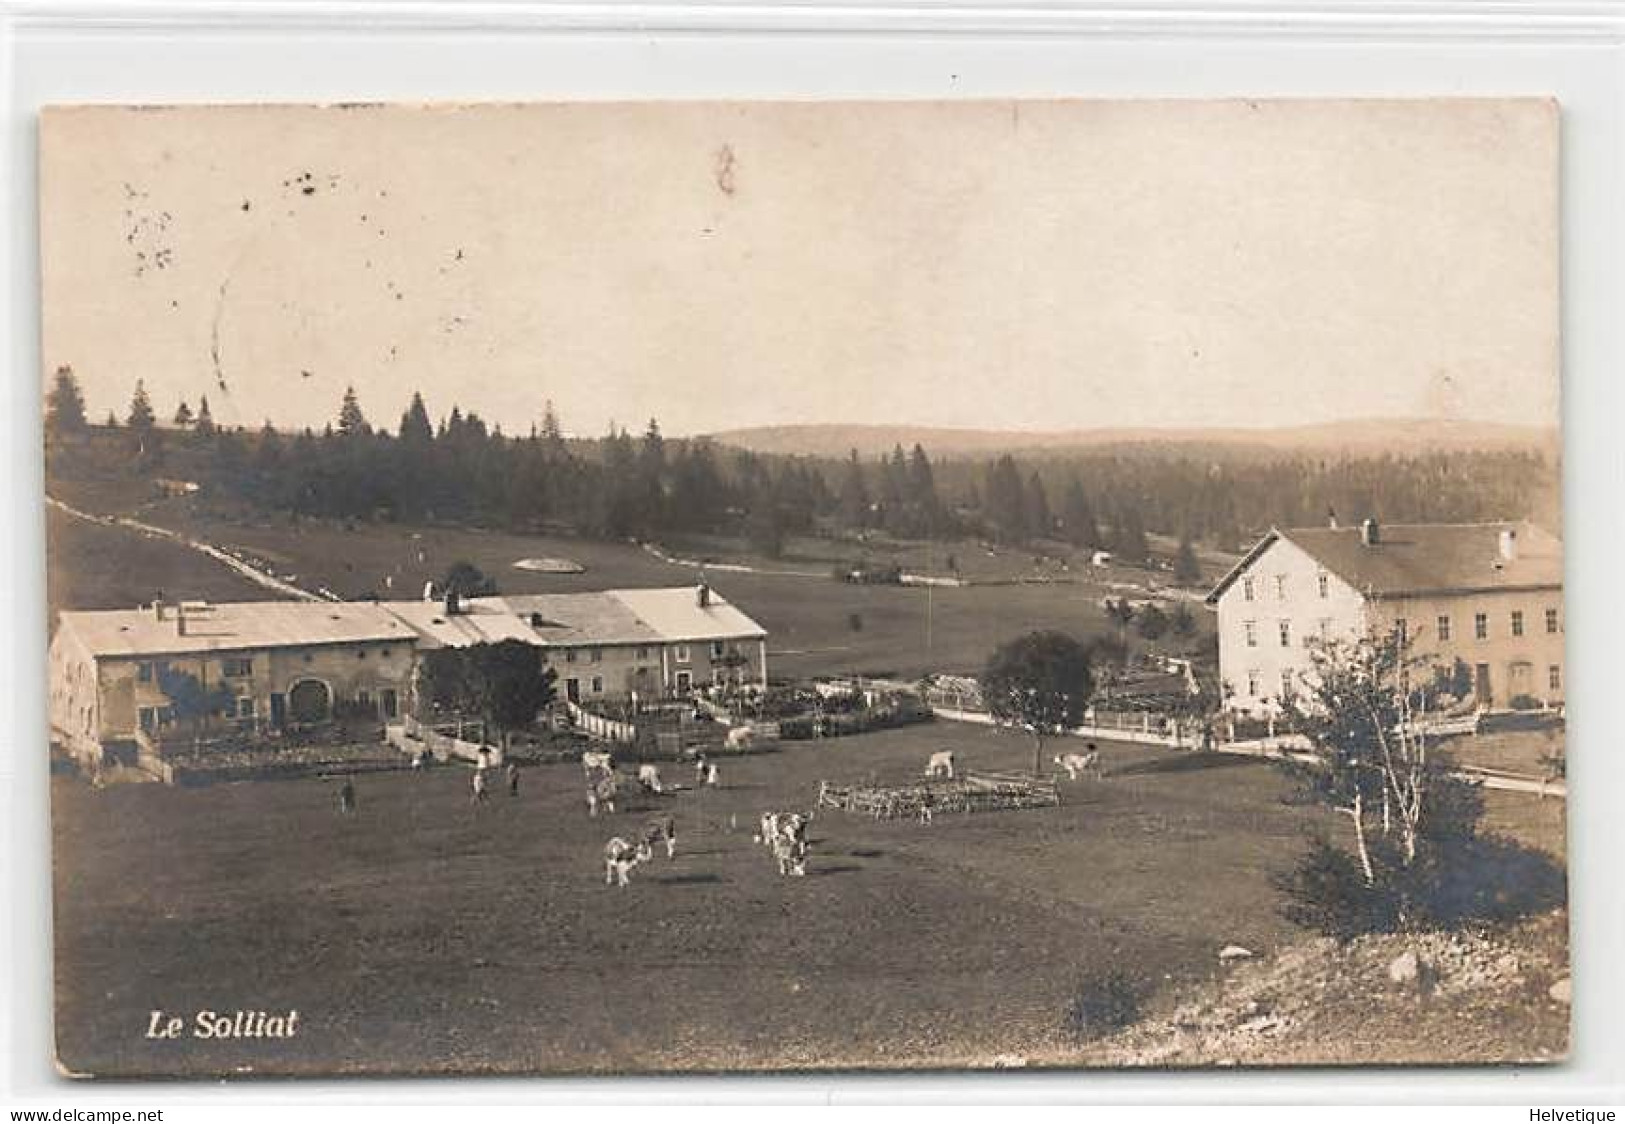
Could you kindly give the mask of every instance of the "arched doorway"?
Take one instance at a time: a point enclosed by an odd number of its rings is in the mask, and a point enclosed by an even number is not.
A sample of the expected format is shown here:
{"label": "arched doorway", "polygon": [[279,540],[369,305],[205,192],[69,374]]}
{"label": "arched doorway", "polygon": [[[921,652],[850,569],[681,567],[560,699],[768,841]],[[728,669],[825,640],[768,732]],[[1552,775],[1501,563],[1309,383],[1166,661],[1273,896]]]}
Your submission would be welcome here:
{"label": "arched doorway", "polygon": [[289,693],[289,718],[296,724],[307,724],[325,721],[331,716],[331,693],[327,685],[320,680],[306,679],[295,684]]}

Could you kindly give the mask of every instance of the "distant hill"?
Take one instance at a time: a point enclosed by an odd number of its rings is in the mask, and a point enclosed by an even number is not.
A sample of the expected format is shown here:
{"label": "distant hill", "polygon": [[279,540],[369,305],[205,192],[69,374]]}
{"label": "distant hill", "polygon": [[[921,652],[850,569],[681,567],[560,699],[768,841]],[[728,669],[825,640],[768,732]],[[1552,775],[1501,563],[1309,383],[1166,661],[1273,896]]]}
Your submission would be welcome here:
{"label": "distant hill", "polygon": [[844,457],[854,447],[865,458],[884,454],[899,444],[906,450],[918,442],[933,458],[982,457],[1009,452],[1052,455],[1125,447],[1164,446],[1190,452],[1206,449],[1284,453],[1367,454],[1439,451],[1527,449],[1555,454],[1562,440],[1556,428],[1440,419],[1362,419],[1350,421],[1271,429],[1234,427],[1173,429],[1121,428],[1034,432],[911,426],[820,424],[749,428],[719,432],[709,436],[720,444],[768,454]]}

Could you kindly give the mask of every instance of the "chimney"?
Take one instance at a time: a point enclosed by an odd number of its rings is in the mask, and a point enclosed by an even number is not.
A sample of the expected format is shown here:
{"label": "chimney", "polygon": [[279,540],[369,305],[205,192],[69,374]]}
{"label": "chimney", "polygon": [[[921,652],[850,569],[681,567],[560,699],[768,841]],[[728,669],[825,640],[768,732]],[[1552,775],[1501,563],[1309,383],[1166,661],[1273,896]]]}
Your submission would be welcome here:
{"label": "chimney", "polygon": [[154,614],[154,619],[161,622],[165,619],[164,604],[161,595],[153,601],[151,607]]}
{"label": "chimney", "polygon": [[711,592],[708,584],[702,582],[697,588],[697,605],[702,609],[709,608]]}
{"label": "chimney", "polygon": [[1367,547],[1377,546],[1380,542],[1380,528],[1378,522],[1373,518],[1366,518],[1361,525],[1361,540],[1363,545]]}
{"label": "chimney", "polygon": [[183,636],[187,635],[187,623],[185,603],[177,603],[175,620],[176,624],[176,632],[177,636]]}
{"label": "chimney", "polygon": [[1515,560],[1517,555],[1517,542],[1516,531],[1510,527],[1500,530],[1498,537],[1498,555],[1501,562],[1506,563]]}
{"label": "chimney", "polygon": [[1327,524],[1329,529],[1335,530],[1339,529],[1339,523],[1337,515],[1334,507],[1328,507],[1327,512]]}
{"label": "chimney", "polygon": [[447,587],[444,598],[444,612],[447,617],[461,614],[462,608],[459,593],[454,587]]}

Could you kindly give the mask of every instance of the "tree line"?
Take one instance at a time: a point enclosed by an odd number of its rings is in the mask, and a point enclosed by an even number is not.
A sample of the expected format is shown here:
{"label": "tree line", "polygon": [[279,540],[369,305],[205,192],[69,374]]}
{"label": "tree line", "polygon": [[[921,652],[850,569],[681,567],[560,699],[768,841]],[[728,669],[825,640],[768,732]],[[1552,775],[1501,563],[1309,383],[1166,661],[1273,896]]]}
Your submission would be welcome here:
{"label": "tree line", "polygon": [[1192,543],[1237,551],[1267,527],[1319,524],[1333,511],[1351,523],[1369,515],[1391,523],[1472,521],[1533,516],[1557,469],[1538,451],[1488,451],[1326,458],[1292,455],[1203,457],[1177,448],[1136,447],[934,461],[919,444],[878,458],[764,455],[699,439],[668,439],[654,418],[636,435],[617,425],[600,438],[567,437],[551,404],[525,434],[511,434],[456,405],[436,423],[419,393],[392,427],[374,425],[353,390],[346,390],[332,424],[290,433],[266,424],[256,431],[217,425],[206,397],[179,404],[166,424],[139,382],[124,417],[91,424],[73,371],[61,369],[47,397],[47,436],[58,447],[79,437],[76,457],[54,457],[53,472],[73,472],[99,444],[151,471],[186,472],[253,508],[332,518],[440,521],[536,530],[551,529],[610,539],[727,535],[741,537],[760,553],[777,557],[790,534],[824,533],[867,539],[977,539],[1008,545],[1066,544],[1139,563],[1151,554],[1150,534],[1180,542],[1175,558],[1188,579],[1196,570]]}

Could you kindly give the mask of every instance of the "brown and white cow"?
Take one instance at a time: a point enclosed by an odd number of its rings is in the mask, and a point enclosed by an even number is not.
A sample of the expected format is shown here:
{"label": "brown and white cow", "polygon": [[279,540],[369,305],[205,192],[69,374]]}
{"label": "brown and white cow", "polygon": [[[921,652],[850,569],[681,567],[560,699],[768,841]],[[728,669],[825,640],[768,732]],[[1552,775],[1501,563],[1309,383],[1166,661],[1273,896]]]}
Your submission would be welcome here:
{"label": "brown and white cow", "polygon": [[933,753],[929,758],[925,770],[925,776],[929,778],[940,776],[952,779],[955,775],[955,758],[952,750],[944,750]]}
{"label": "brown and white cow", "polygon": [[1067,772],[1069,779],[1075,781],[1082,775],[1090,775],[1097,779],[1102,779],[1099,750],[1092,747],[1084,753],[1073,752],[1055,756],[1052,760]]}
{"label": "brown and white cow", "polygon": [[635,845],[618,836],[610,839],[604,849],[606,875],[605,885],[629,886],[629,871],[652,858],[652,850],[648,843],[641,841]]}

